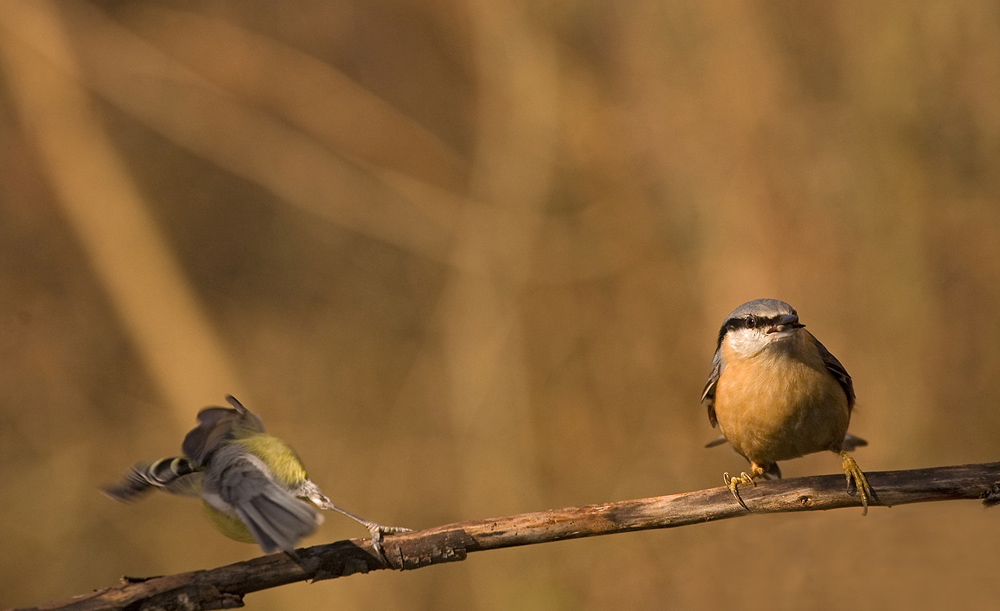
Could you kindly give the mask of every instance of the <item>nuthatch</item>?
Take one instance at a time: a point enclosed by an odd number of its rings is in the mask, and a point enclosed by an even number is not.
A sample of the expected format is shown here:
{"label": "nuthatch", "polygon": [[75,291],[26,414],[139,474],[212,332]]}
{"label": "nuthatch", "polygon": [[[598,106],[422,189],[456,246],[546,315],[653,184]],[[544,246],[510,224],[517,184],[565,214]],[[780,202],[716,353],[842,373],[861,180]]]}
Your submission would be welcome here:
{"label": "nuthatch", "polygon": [[382,526],[354,515],[334,505],[308,477],[299,457],[287,443],[264,432],[262,421],[231,396],[226,397],[232,408],[209,407],[198,412],[198,426],[186,435],[182,445],[183,456],[138,463],[131,467],[120,484],[104,487],[103,492],[112,499],[125,502],[134,500],[154,489],[187,496],[202,497],[205,515],[221,533],[237,541],[258,544],[266,554],[280,549],[294,556],[295,543],[311,533],[323,520],[317,508],[337,511],[359,522],[371,532],[374,546],[378,549],[382,534],[401,532],[408,529]]}
{"label": "nuthatch", "polygon": [[741,305],[731,312],[721,327],[711,372],[702,396],[712,427],[718,425],[725,439],[750,462],[750,471],[733,478],[724,473],[724,481],[740,504],[747,509],[738,491],[739,484],[754,483],[756,477],[781,477],[777,462],[825,450],[840,453],[850,492],[852,484],[857,488],[865,515],[870,501],[876,500],[864,474],[847,451],[868,443],[846,433],[855,399],[852,379],[843,366],[799,321],[797,313],[789,304],[773,299],[758,299]]}

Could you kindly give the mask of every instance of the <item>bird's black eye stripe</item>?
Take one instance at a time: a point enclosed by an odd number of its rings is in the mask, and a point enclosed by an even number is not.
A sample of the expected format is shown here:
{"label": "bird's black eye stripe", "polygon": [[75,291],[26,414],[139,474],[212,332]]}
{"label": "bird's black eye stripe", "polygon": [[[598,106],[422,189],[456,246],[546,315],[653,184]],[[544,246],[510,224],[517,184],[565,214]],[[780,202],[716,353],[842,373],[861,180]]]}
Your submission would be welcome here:
{"label": "bird's black eye stripe", "polygon": [[[728,332],[746,329],[766,329],[781,324],[789,324],[786,318],[787,315],[779,315],[762,317],[752,314],[746,314],[741,316],[727,319],[720,329],[718,339],[718,346],[720,346],[725,336]],[[790,314],[795,317],[794,311]]]}
{"label": "bird's black eye stripe", "polygon": [[759,319],[752,315],[748,315],[736,318],[732,318],[726,321],[725,328],[730,331],[755,328],[757,326]]}
{"label": "bird's black eye stripe", "polygon": [[723,328],[728,331],[732,331],[746,329],[767,328],[779,324],[781,320],[781,316],[769,317],[759,317],[752,314],[749,314],[742,317],[728,319]]}

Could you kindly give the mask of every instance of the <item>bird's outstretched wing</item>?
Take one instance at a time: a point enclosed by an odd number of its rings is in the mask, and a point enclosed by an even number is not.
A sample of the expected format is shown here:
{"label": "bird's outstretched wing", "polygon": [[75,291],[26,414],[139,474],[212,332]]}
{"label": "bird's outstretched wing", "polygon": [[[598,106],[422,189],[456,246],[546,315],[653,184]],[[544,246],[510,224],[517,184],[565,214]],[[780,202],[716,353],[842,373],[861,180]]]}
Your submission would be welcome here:
{"label": "bird's outstretched wing", "polygon": [[108,497],[121,502],[135,501],[154,489],[158,489],[175,494],[187,496],[199,496],[202,473],[185,457],[172,457],[158,460],[137,463],[130,468],[119,483],[103,487],[102,492]]}
{"label": "bird's outstretched wing", "polygon": [[228,408],[215,406],[202,409],[198,415],[198,425],[186,435],[182,445],[183,454],[188,457],[198,466],[205,466],[213,452],[217,450],[224,442],[233,439],[237,430],[260,433],[264,432],[263,422],[232,396],[227,396],[227,400],[234,407]]}

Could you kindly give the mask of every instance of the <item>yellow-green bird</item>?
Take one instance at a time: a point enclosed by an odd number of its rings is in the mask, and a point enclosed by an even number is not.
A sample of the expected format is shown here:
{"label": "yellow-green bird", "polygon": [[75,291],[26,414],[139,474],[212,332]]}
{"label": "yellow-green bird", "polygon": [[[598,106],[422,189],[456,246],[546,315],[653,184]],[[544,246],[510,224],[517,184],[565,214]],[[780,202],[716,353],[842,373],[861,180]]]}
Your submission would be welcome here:
{"label": "yellow-green bird", "polygon": [[371,532],[374,545],[378,548],[382,534],[402,532],[408,529],[383,526],[352,514],[334,505],[308,477],[299,457],[287,443],[265,432],[261,420],[232,396],[226,396],[232,407],[209,407],[198,412],[198,425],[187,434],[182,445],[183,456],[138,463],[131,467],[120,484],[104,487],[103,492],[112,499],[124,502],[133,501],[154,489],[187,496],[202,497],[205,515],[222,534],[237,541],[258,544],[266,554],[279,550],[291,553],[299,540],[313,532],[323,519],[317,508],[337,511],[359,522]]}

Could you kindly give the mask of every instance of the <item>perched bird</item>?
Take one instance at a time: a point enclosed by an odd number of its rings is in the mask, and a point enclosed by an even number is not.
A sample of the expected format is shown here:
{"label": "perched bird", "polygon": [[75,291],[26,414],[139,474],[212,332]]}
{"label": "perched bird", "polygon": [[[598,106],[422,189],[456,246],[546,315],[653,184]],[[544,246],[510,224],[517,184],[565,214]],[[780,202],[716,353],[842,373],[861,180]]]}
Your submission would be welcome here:
{"label": "perched bird", "polygon": [[382,526],[354,515],[334,505],[308,477],[299,457],[287,443],[265,432],[261,420],[232,396],[226,396],[232,407],[209,407],[198,412],[198,425],[187,434],[182,445],[182,456],[138,463],[131,467],[119,484],[105,487],[102,491],[110,498],[124,502],[133,501],[154,489],[187,496],[201,497],[206,516],[221,533],[237,541],[258,544],[266,554],[280,549],[294,555],[294,547],[300,539],[312,533],[323,520],[317,508],[337,511],[361,523],[371,532],[377,550],[383,533],[403,532],[408,529]]}
{"label": "perched bird", "polygon": [[733,448],[750,462],[750,470],[735,478],[724,473],[724,481],[740,504],[747,509],[738,491],[739,484],[755,483],[756,477],[781,477],[777,462],[825,450],[840,454],[850,493],[853,484],[860,496],[864,514],[875,497],[864,474],[847,451],[868,443],[847,433],[855,396],[852,379],[843,366],[799,321],[797,313],[789,304],[773,299],[758,299],[741,305],[731,312],[721,327],[711,371],[701,399],[707,404],[709,419],[713,427],[717,425]]}

